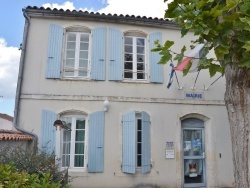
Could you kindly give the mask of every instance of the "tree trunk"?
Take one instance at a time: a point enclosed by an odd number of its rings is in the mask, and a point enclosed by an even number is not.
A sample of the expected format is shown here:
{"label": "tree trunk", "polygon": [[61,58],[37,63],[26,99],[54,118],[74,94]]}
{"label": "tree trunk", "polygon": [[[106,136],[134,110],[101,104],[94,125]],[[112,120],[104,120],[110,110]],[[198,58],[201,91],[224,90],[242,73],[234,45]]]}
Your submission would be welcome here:
{"label": "tree trunk", "polygon": [[227,65],[225,69],[226,84],[225,101],[228,113],[229,121],[230,125],[232,146],[233,160],[234,169],[235,185],[236,188],[250,188],[249,179],[249,172],[248,163],[249,155],[248,157],[249,141],[249,136],[250,114],[250,107],[249,103],[250,99],[249,78],[248,72],[246,68],[240,68],[235,64],[232,63]]}

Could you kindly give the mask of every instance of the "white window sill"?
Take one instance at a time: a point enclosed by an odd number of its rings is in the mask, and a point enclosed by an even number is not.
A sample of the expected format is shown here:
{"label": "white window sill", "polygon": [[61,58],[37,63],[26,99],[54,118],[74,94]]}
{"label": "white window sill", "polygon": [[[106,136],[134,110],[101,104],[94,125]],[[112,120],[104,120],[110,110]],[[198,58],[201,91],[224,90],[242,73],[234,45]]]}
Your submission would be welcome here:
{"label": "white window sill", "polygon": [[127,83],[136,83],[149,84],[150,83],[149,80],[131,80],[123,79],[122,82]]}

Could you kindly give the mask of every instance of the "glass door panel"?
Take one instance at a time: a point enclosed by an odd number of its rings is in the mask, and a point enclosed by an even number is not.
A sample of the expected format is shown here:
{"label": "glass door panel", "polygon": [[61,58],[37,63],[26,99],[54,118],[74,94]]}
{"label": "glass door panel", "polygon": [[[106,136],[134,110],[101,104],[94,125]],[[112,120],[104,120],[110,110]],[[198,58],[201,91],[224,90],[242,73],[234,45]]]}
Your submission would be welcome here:
{"label": "glass door panel", "polygon": [[183,128],[182,136],[183,138],[183,169],[184,187],[196,187],[205,186],[205,156],[204,135],[204,128]]}

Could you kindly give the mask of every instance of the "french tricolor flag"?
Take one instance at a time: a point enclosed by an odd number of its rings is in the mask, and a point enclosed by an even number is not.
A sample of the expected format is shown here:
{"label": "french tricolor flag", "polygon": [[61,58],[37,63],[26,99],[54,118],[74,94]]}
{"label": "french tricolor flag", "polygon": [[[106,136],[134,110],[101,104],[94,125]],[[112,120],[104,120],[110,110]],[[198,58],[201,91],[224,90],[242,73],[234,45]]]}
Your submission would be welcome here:
{"label": "french tricolor flag", "polygon": [[174,66],[174,70],[179,71],[183,71],[187,65],[190,61],[192,62],[192,66],[190,67],[189,72],[194,72],[198,70],[198,63],[201,57],[202,52],[203,50],[204,44],[200,44],[194,48],[187,56],[187,57],[184,58],[180,64],[175,67]]}

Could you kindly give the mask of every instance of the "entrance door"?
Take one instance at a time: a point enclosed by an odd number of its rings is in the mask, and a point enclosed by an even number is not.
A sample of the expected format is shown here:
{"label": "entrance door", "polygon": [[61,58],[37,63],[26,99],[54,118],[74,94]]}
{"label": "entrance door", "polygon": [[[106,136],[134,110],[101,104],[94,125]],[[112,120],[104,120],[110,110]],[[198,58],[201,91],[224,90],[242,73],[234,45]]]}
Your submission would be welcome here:
{"label": "entrance door", "polygon": [[186,119],[182,121],[182,132],[183,154],[183,183],[184,187],[201,187],[206,185],[206,181],[205,172],[206,172],[205,165],[205,145],[204,126],[204,122],[200,120],[191,118],[190,119]]}

